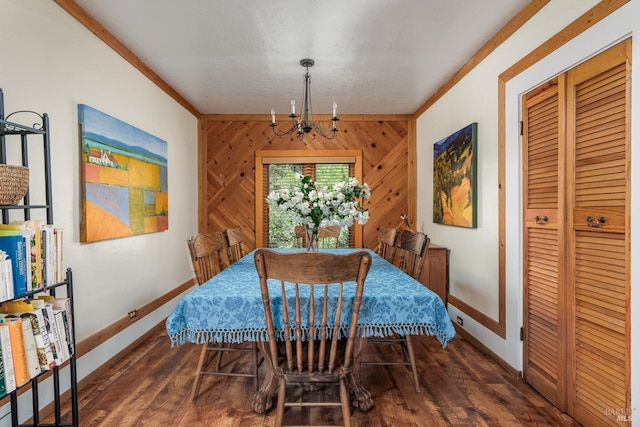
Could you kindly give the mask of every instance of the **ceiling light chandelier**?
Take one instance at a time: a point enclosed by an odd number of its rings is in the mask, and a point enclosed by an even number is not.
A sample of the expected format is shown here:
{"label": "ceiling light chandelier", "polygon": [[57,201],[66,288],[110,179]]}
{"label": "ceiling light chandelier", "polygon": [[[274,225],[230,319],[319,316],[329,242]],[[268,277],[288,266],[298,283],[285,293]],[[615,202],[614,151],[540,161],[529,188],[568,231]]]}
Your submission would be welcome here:
{"label": "ceiling light chandelier", "polygon": [[283,136],[295,132],[299,140],[303,140],[304,135],[314,130],[323,137],[329,139],[333,139],[338,131],[336,126],[338,119],[336,115],[337,108],[337,104],[333,102],[332,119],[332,128],[328,129],[321,126],[315,120],[312,108],[311,97],[309,67],[312,67],[315,63],[313,59],[302,59],[299,64],[307,69],[304,78],[304,83],[302,105],[300,109],[300,114],[296,116],[295,105],[295,100],[291,99],[291,114],[287,117],[291,118],[292,124],[291,129],[283,131],[277,127],[274,107],[271,110],[271,126],[274,133],[278,136]]}

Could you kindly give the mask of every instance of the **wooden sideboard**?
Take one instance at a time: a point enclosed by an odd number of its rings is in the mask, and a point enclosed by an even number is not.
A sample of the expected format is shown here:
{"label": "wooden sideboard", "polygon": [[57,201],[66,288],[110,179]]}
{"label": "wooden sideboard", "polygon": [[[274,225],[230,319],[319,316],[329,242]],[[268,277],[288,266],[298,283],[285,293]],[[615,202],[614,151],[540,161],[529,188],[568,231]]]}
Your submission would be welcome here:
{"label": "wooden sideboard", "polygon": [[448,267],[449,251],[446,247],[430,244],[428,248],[427,257],[424,262],[423,269],[419,281],[438,295],[439,295],[446,307],[447,304],[448,286]]}

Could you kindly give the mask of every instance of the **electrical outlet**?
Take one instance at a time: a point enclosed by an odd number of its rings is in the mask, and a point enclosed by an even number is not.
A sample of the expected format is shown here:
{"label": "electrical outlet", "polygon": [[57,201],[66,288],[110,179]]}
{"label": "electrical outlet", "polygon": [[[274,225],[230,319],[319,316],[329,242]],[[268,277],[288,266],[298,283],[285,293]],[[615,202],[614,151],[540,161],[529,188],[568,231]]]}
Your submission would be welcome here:
{"label": "electrical outlet", "polygon": [[457,323],[461,326],[463,326],[463,319],[459,316],[457,316]]}
{"label": "electrical outlet", "polygon": [[130,319],[134,319],[137,315],[137,310],[133,310],[128,313]]}

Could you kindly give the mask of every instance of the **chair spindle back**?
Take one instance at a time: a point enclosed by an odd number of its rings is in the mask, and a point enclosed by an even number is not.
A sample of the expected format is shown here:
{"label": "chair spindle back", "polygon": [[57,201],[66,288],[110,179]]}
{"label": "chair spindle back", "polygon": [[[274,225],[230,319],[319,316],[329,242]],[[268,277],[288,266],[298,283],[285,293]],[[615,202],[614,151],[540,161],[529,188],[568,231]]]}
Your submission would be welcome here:
{"label": "chair spindle back", "polygon": [[192,264],[198,285],[201,285],[209,279],[220,272],[224,267],[222,256],[224,248],[224,241],[223,234],[219,231],[207,234],[201,233],[192,236],[187,240],[187,244]]}
{"label": "chair spindle back", "polygon": [[340,232],[341,234],[342,227],[338,226],[330,226],[326,227],[319,227],[317,236],[319,248],[336,248],[338,247]]}
{"label": "chair spindle back", "polygon": [[234,263],[244,256],[245,252],[243,244],[243,232],[242,227],[239,226],[234,228],[227,228],[224,232],[226,246],[228,259],[230,264]]}
{"label": "chair spindle back", "polygon": [[418,281],[423,267],[424,260],[426,256],[430,239],[424,233],[418,232],[413,232],[405,229],[400,236],[400,251],[399,268]]}
{"label": "chair spindle back", "polygon": [[396,249],[396,244],[397,230],[394,228],[390,228],[380,227],[378,231],[378,243],[377,254],[382,257],[389,262],[393,263],[395,257]]}
{"label": "chair spindle back", "polygon": [[[365,250],[343,255],[314,252],[281,253],[265,249],[258,249],[255,254],[255,263],[259,275],[269,340],[269,350],[276,375],[285,375],[290,382],[297,374],[299,382],[316,382],[335,375],[336,368],[344,369],[351,366],[354,341],[364,285],[371,263],[371,257]],[[351,316],[346,345],[340,352],[338,347],[345,344],[339,341],[340,317],[345,300],[352,305]],[[272,309],[267,279],[279,280],[282,299],[282,308]],[[284,329],[285,357],[286,361],[282,367],[279,361],[275,324],[291,326]],[[329,313],[329,292],[339,295],[335,313]],[[348,296],[344,295],[344,282],[356,282],[355,289]],[[317,307],[321,310],[319,323],[315,322]],[[274,313],[282,313],[283,319],[274,319]],[[302,313],[308,313],[308,319],[303,319]],[[306,310],[302,307],[307,304]]]}
{"label": "chair spindle back", "polygon": [[295,225],[294,228],[294,232],[296,240],[297,247],[300,248],[305,248],[306,246],[306,241],[307,237],[306,232],[306,227],[302,225]]}

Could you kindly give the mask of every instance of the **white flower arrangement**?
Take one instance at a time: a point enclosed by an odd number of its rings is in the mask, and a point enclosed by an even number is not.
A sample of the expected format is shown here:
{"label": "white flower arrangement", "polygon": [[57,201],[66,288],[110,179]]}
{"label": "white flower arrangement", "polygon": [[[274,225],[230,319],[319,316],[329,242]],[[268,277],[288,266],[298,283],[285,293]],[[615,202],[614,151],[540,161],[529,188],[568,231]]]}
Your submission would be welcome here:
{"label": "white flower arrangement", "polygon": [[359,184],[357,178],[351,177],[346,181],[336,183],[331,190],[326,186],[320,189],[317,188],[315,183],[310,177],[296,173],[295,177],[299,184],[291,191],[287,189],[277,190],[270,193],[267,198],[267,202],[271,208],[282,210],[290,213],[295,223],[306,226],[310,233],[317,233],[318,227],[339,226],[352,226],[355,219],[359,224],[364,224],[368,221],[369,215],[368,209],[364,208],[357,199],[369,199],[371,194],[368,184]]}

